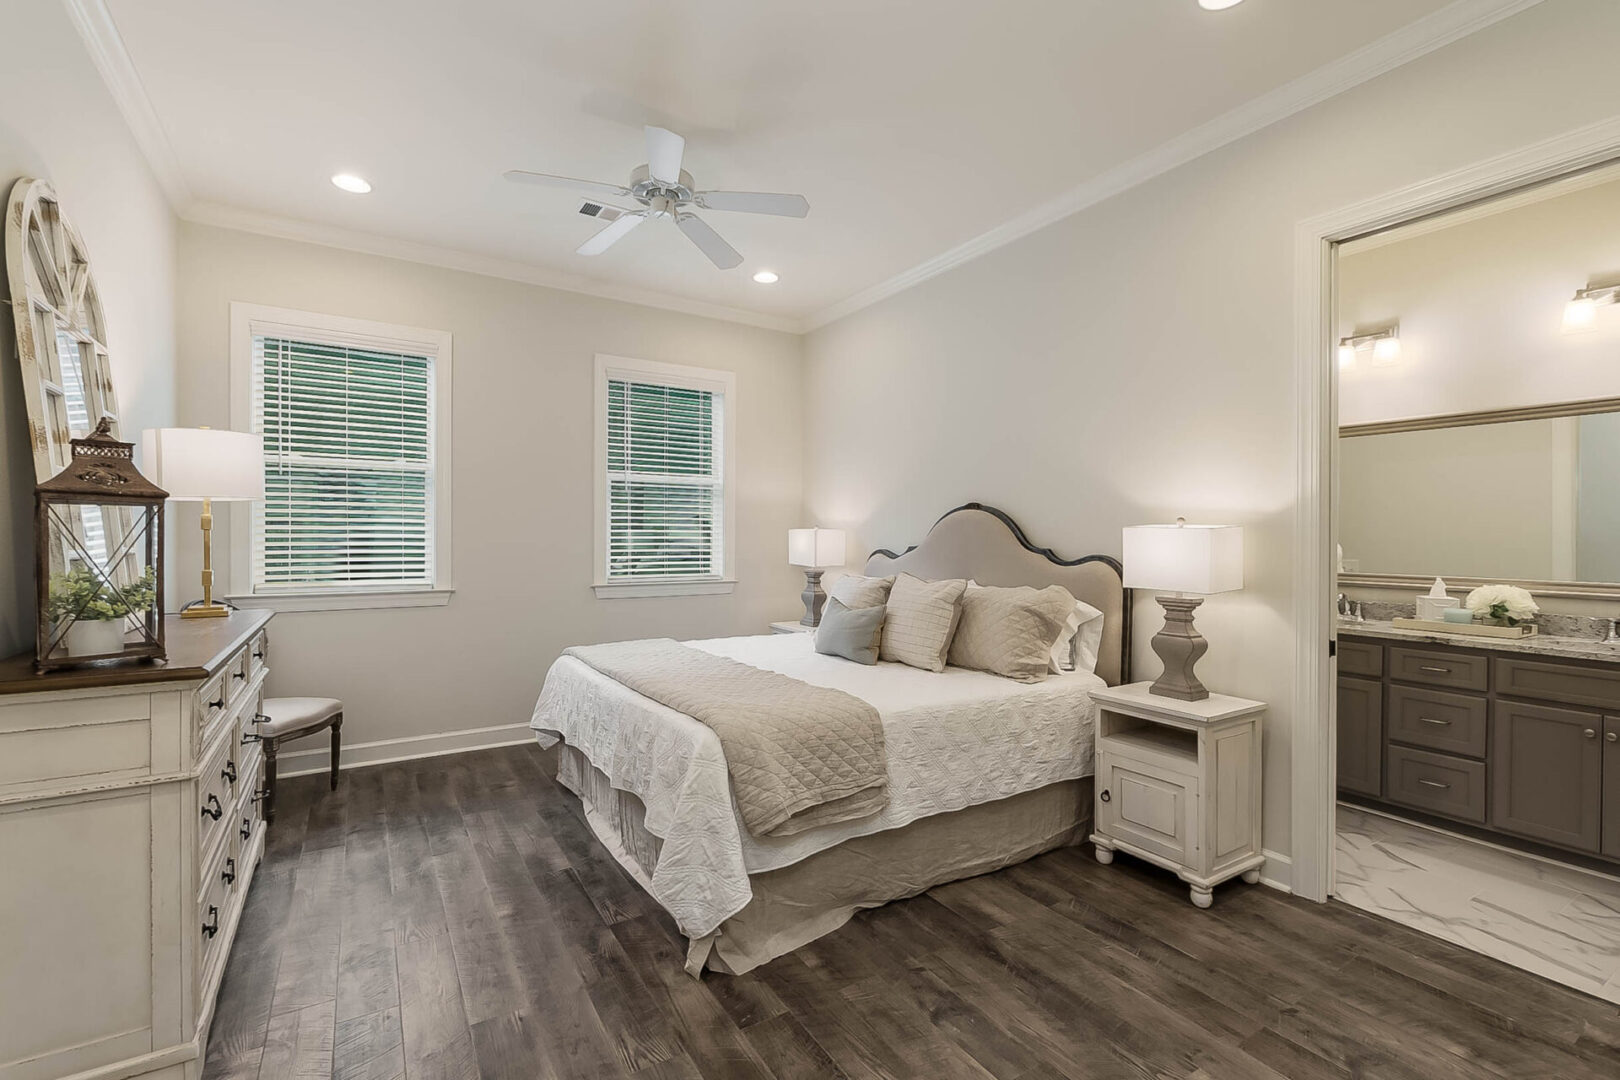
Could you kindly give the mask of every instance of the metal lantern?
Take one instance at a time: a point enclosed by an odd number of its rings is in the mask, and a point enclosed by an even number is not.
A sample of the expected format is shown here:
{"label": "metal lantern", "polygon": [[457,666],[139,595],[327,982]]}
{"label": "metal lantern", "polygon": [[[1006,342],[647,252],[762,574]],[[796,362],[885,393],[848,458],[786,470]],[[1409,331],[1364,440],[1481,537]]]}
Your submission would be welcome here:
{"label": "metal lantern", "polygon": [[133,444],[119,441],[111,433],[110,420],[103,418],[91,435],[71,440],[72,461],[62,472],[35,487],[35,524],[38,613],[36,668],[41,671],[101,661],[164,659],[163,578],[163,507],[168,494],[146,479],[133,465]]}

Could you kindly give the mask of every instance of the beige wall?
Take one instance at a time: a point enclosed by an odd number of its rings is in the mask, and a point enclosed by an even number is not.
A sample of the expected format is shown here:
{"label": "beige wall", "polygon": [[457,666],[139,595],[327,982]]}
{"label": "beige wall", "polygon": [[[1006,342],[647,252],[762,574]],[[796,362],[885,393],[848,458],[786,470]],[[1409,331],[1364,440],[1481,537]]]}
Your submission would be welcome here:
{"label": "beige wall", "polygon": [[[852,550],[914,542],[942,510],[972,498],[1000,505],[1023,523],[1032,539],[1066,554],[1120,551],[1120,526],[1175,517],[1246,525],[1248,588],[1208,599],[1198,619],[1212,646],[1200,672],[1213,689],[1267,700],[1264,831],[1267,848],[1290,850],[1290,728],[1308,720],[1291,715],[1295,648],[1326,644],[1295,641],[1292,588],[1297,452],[1294,380],[1294,229],[1298,222],[1620,113],[1620,81],[1613,77],[1620,7],[1608,0],[1548,0],[1529,11],[808,336],[807,510],[820,524],[854,529]],[[1135,651],[1141,678],[1158,673],[1147,641],[1161,623],[1156,606],[1139,601]]]}
{"label": "beige wall", "polygon": [[[7,198],[14,181],[23,176],[51,180],[89,249],[106,316],[113,374],[120,398],[124,438],[135,440],[141,428],[173,422],[175,385],[173,306],[175,219],[59,2],[9,3],[0,17],[0,39],[9,44],[0,67],[0,98],[7,106],[0,116],[0,199]],[[32,491],[35,481],[9,304],[0,304],[0,656],[32,650],[34,641]]]}
{"label": "beige wall", "polygon": [[[228,304],[241,301],[449,331],[453,336],[454,598],[443,608],[278,614],[271,693],[337,696],[346,702],[345,739],[356,743],[527,722],[550,662],[569,644],[649,636],[701,637],[765,632],[768,622],[794,616],[803,580],[785,562],[786,530],[802,523],[801,339],[795,336],[448,270],[186,223],[180,234],[181,423],[229,425]],[[737,372],[739,423],[737,450],[737,586],[734,594],[708,597],[597,600],[593,594],[593,362],[598,352]],[[179,600],[196,594],[197,509],[186,507],[177,534],[187,554]]]}
{"label": "beige wall", "polygon": [[1339,263],[1340,336],[1366,331],[1399,320],[1403,349],[1399,362],[1378,367],[1365,352],[1340,376],[1340,420],[1343,424],[1620,396],[1620,307],[1600,308],[1596,326],[1583,333],[1563,333],[1561,323],[1564,306],[1578,288],[1620,280],[1620,179],[1481,218],[1464,217],[1463,223],[1341,256]]}

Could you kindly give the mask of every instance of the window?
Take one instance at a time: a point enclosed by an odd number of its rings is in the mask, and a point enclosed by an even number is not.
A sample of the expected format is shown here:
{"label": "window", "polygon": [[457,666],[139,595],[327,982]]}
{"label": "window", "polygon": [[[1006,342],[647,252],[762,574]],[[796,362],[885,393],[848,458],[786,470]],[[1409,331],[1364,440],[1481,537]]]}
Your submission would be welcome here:
{"label": "window", "polygon": [[602,596],[653,596],[730,592],[732,587],[731,524],[733,502],[730,435],[735,401],[734,377],[731,373],[604,356],[597,357],[597,595]]}
{"label": "window", "polygon": [[448,406],[450,335],[312,314],[232,304],[233,382],[240,395],[233,403],[233,425],[264,436],[266,499],[232,518],[232,599],[240,603],[297,610],[438,604],[448,599]]}

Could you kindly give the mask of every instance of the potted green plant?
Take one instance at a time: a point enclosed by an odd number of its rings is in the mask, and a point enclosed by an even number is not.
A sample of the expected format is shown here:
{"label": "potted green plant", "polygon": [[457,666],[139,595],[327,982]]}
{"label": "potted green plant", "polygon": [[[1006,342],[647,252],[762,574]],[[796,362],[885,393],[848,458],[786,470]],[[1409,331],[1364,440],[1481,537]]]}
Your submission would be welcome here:
{"label": "potted green plant", "polygon": [[115,655],[123,651],[127,616],[142,614],[153,605],[156,593],[155,570],[149,566],[141,578],[123,587],[112,585],[94,568],[81,566],[51,577],[48,596],[48,616],[56,622],[70,621],[65,637],[68,654],[75,657]]}

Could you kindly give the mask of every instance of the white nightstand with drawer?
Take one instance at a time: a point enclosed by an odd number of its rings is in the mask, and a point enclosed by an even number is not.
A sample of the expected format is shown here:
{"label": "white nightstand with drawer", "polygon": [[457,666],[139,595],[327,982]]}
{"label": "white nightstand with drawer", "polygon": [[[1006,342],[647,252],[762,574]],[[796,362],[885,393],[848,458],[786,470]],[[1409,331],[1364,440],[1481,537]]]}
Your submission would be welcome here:
{"label": "white nightstand with drawer", "polygon": [[1111,863],[1117,849],[1174,872],[1190,886],[1192,903],[1209,908],[1214,886],[1240,874],[1246,882],[1257,882],[1264,859],[1260,847],[1262,702],[1214,694],[1204,701],[1189,702],[1150,694],[1148,682],[1093,691],[1099,710],[1095,731],[1096,763],[1095,830],[1091,837],[1099,862]]}

